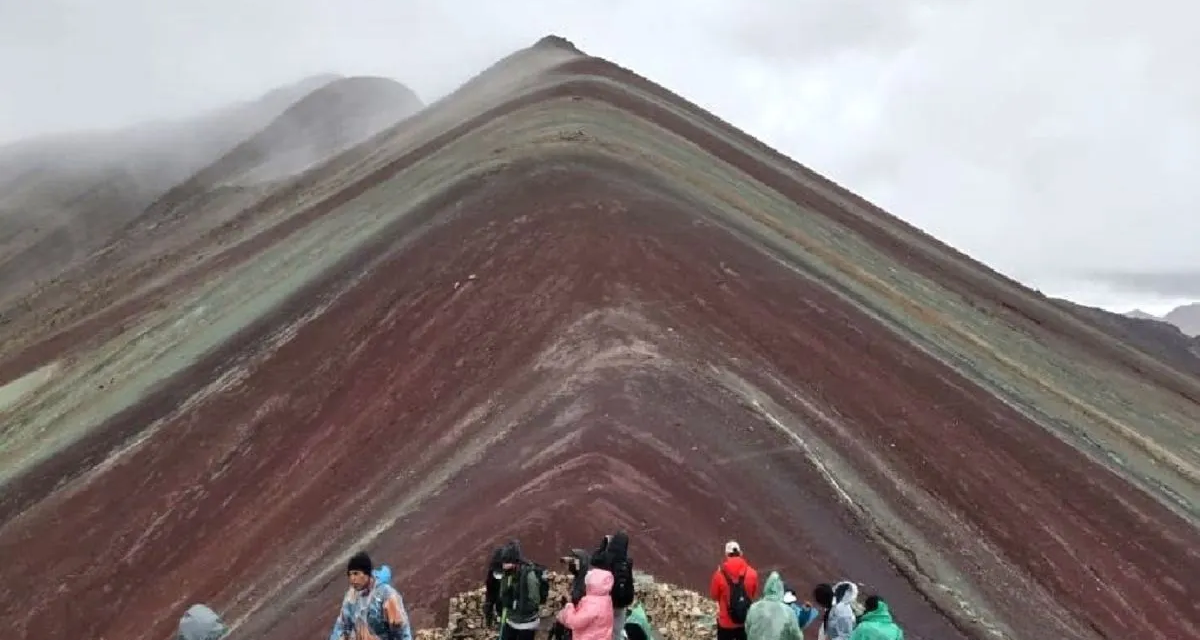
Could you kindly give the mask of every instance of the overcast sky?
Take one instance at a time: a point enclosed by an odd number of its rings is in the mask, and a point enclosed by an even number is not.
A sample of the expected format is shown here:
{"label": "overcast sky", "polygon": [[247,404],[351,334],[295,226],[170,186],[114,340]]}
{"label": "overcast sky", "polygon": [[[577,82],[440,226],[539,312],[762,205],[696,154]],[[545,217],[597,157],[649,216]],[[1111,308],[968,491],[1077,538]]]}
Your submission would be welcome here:
{"label": "overcast sky", "polygon": [[375,74],[397,78],[431,102],[497,59],[550,33],[562,34],[584,50],[635,69],[979,259],[1047,292],[1117,309],[1138,305],[1158,312],[1200,294],[1200,71],[1200,5],[1182,0],[836,0],[36,0],[0,0],[0,141],[51,131],[120,125],[145,119],[184,114],[257,94],[312,73]]}

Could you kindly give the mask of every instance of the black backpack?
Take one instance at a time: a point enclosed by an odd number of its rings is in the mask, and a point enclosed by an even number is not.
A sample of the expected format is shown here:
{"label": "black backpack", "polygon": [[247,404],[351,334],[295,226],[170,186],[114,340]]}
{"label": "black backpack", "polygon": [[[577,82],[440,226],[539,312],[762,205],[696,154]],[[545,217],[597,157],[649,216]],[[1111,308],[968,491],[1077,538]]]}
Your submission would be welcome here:
{"label": "black backpack", "polygon": [[722,567],[722,573],[729,587],[728,606],[728,614],[731,620],[738,624],[744,624],[750,607],[752,603],[750,598],[747,593],[744,585],[746,574],[744,571],[736,582]]}
{"label": "black backpack", "polygon": [[614,582],[611,594],[614,607],[619,609],[631,606],[635,599],[635,587],[631,560],[627,558],[613,562],[612,571]]}
{"label": "black backpack", "polygon": [[635,586],[633,572],[633,563],[628,554],[629,535],[622,531],[618,531],[611,539],[607,548],[609,567],[614,579],[611,596],[614,607],[618,609],[628,608],[635,601]]}

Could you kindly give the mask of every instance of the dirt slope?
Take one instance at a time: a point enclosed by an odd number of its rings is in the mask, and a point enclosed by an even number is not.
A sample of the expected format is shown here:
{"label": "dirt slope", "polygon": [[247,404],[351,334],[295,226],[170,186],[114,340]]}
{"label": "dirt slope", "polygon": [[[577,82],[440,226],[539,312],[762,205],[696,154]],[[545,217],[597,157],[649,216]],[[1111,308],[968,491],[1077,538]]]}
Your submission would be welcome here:
{"label": "dirt slope", "polygon": [[217,226],[177,242],[167,234],[143,262],[100,257],[11,314],[0,341],[0,558],[0,622],[22,637],[162,638],[188,601],[210,601],[236,624],[233,638],[325,638],[343,585],[341,569],[350,550],[365,547],[390,563],[419,624],[443,623],[447,598],[476,584],[487,549],[512,534],[543,562],[618,525],[631,530],[639,565],[670,582],[702,588],[726,538],[737,537],[760,569],[777,568],[799,585],[848,575],[887,596],[910,638],[1194,637],[1200,634],[1200,609],[1190,588],[1200,571],[1197,381],[916,232],[643,79],[552,38],[511,56],[448,98],[303,175]]}

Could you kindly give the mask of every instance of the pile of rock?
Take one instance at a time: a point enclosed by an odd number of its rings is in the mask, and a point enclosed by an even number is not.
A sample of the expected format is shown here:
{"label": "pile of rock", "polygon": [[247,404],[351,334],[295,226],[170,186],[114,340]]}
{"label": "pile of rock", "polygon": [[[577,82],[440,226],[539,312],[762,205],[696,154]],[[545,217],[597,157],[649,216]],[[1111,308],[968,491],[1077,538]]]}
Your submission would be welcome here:
{"label": "pile of rock", "polygon": [[[647,614],[662,640],[691,640],[710,637],[714,634],[716,604],[699,593],[672,585],[656,582],[649,574],[635,573],[636,593]],[[483,587],[450,598],[447,628],[418,630],[415,640],[495,640],[496,630],[486,626],[482,615]],[[562,597],[569,593],[570,582],[569,575],[550,572],[551,588],[547,603],[542,609],[542,633],[547,632],[552,625]]]}

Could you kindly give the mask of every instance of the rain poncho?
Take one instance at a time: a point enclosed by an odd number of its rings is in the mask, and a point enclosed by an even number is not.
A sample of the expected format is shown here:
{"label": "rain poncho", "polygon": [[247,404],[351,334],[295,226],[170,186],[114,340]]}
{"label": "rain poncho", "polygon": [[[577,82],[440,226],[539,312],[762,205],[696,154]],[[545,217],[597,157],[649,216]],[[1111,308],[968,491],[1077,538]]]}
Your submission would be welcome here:
{"label": "rain poncho", "polygon": [[202,604],[193,604],[180,619],[177,640],[217,640],[225,635],[227,628],[216,613],[210,608]]}
{"label": "rain poncho", "polygon": [[842,581],[834,585],[835,596],[833,605],[829,611],[827,620],[820,629],[819,640],[850,640],[855,626],[858,591],[856,583],[848,581]]}
{"label": "rain poncho", "polygon": [[859,619],[850,640],[903,640],[904,634],[900,627],[896,625],[891,616],[889,606],[881,598],[877,603],[876,608],[867,612]]}
{"label": "rain poncho", "polygon": [[341,608],[330,635],[330,640],[413,640],[412,631],[402,598],[395,588],[375,578],[369,588],[365,593],[353,588],[348,589],[343,599]]}
{"label": "rain poncho", "polygon": [[629,633],[631,626],[640,630],[642,638],[633,640],[659,640],[659,636],[656,630],[651,623],[641,603],[638,602],[631,606],[628,610],[624,625],[624,629],[628,634],[625,636],[632,639],[634,634]]}
{"label": "rain poncho", "polygon": [[762,598],[752,604],[747,615],[745,626],[747,640],[802,640],[802,634],[795,613],[790,605],[784,602],[784,584],[778,572],[771,572],[764,585]]}

